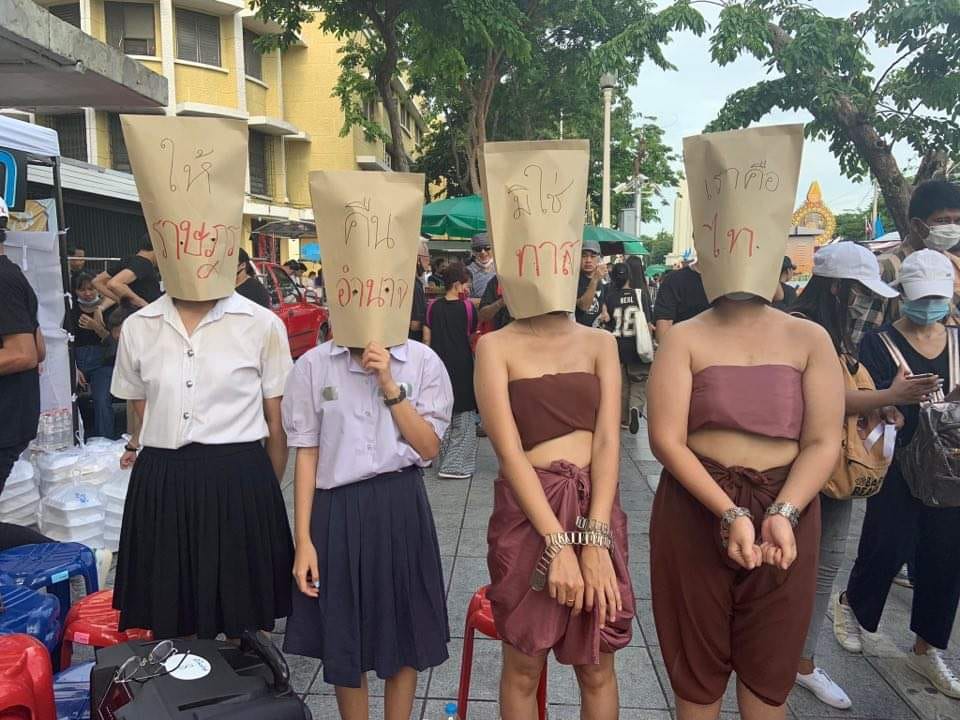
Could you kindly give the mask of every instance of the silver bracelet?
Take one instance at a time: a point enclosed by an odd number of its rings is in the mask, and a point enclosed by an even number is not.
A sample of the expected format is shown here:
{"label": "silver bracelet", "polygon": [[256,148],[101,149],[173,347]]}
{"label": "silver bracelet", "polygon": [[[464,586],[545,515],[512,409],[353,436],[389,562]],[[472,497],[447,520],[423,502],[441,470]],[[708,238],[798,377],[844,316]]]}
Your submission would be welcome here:
{"label": "silver bracelet", "polygon": [[775,502],[769,506],[765,512],[766,516],[780,515],[786,518],[795,530],[800,520],[800,511],[792,504],[788,502]]}
{"label": "silver bracelet", "polygon": [[751,511],[744,507],[734,507],[725,511],[720,517],[720,531],[722,547],[727,549],[729,542],[730,527],[735,520],[741,517],[746,517],[752,520],[753,518]]}
{"label": "silver bracelet", "polygon": [[611,550],[613,546],[611,537],[595,531],[588,531],[579,530],[551,534],[545,537],[546,546],[531,575],[530,583],[531,589],[538,592],[543,590],[546,585],[549,568],[553,561],[565,546],[593,546]]}

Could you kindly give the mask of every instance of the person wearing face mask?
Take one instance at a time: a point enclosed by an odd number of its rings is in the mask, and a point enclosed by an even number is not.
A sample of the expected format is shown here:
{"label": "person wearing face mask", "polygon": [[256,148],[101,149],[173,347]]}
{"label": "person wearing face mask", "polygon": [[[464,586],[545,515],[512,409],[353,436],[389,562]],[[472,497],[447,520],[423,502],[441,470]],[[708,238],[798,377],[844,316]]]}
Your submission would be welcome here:
{"label": "person wearing face mask", "polygon": [[87,273],[80,273],[74,277],[74,302],[72,310],[74,344],[79,385],[89,387],[92,396],[94,422],[90,429],[93,436],[114,438],[114,415],[110,387],[114,367],[107,341],[110,335],[104,313],[100,307],[101,297],[93,284],[93,277]]}
{"label": "person wearing face mask", "polygon": [[[887,283],[894,283],[897,279],[904,260],[912,253],[925,248],[941,252],[952,263],[954,270],[954,289],[951,301],[951,324],[956,324],[960,305],[960,186],[949,181],[933,180],[919,184],[914,191],[909,205],[910,227],[910,236],[893,250],[881,256],[880,260],[882,280]],[[900,302],[892,302],[887,305],[884,321],[893,322],[900,317]],[[875,314],[880,309],[874,305],[871,315]]]}
{"label": "person wearing face mask", "polygon": [[[914,559],[914,592],[910,626],[917,639],[907,657],[907,666],[930,681],[943,694],[960,700],[960,680],[944,659],[960,598],[960,565],[956,561],[956,550],[960,543],[960,507],[932,508],[912,496],[895,455],[879,493],[869,498],[855,564],[837,607],[849,617],[847,623],[834,625],[838,641],[847,651],[870,653],[880,645],[878,627],[893,578],[907,559]],[[954,266],[943,253],[926,248],[909,254],[900,269],[901,317],[882,332],[898,351],[912,373],[946,381],[950,375],[947,330],[943,323],[949,314],[954,290]],[[880,332],[867,335],[860,348],[860,358],[880,389],[892,388],[903,373]],[[897,453],[909,444],[919,425],[919,401],[900,402],[899,407],[906,420],[897,438]]]}
{"label": "person wearing face mask", "polygon": [[[845,415],[857,418],[858,428],[871,430],[878,425],[890,424],[895,427],[904,420],[895,406],[915,403],[938,387],[937,378],[909,378],[904,371],[896,374],[887,389],[876,390],[871,378],[861,379],[858,352],[864,327],[861,309],[866,301],[881,301],[897,297],[898,292],[881,281],[877,259],[870,251],[853,242],[844,242],[823,247],[815,254],[813,276],[796,303],[786,309],[819,325],[828,333],[844,369],[853,379],[845,393]],[[814,607],[796,678],[797,684],[807,689],[826,704],[839,709],[850,708],[852,703],[848,695],[816,662],[819,635],[832,596],[834,582],[845,556],[853,502],[852,494],[845,488],[841,492],[829,485],[819,495],[821,511],[821,538]],[[834,620],[841,635],[853,616],[848,607],[840,604],[836,595],[833,610]]]}
{"label": "person wearing face mask", "polygon": [[474,303],[478,307],[488,284],[497,275],[490,240],[487,233],[480,233],[471,239],[471,249],[473,253],[473,261],[467,268],[471,273],[472,278],[470,296]]}

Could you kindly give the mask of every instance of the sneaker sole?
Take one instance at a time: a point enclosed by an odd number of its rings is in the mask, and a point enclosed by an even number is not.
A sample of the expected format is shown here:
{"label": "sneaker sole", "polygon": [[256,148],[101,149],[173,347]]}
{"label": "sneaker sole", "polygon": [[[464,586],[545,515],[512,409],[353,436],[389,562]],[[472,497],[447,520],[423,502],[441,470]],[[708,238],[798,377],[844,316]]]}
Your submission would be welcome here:
{"label": "sneaker sole", "polygon": [[906,664],[907,667],[925,680],[935,689],[941,694],[952,699],[960,699],[960,693],[954,693],[946,691],[940,687],[920,668],[914,665],[912,658],[913,654],[911,650],[907,655]]}
{"label": "sneaker sole", "polygon": [[472,477],[472,475],[462,475],[452,474],[438,473],[438,477],[444,479],[468,479]]}
{"label": "sneaker sole", "polygon": [[629,429],[630,433],[635,435],[638,434],[640,425],[640,415],[639,411],[635,408],[631,408],[630,414]]}
{"label": "sneaker sole", "polygon": [[852,703],[848,697],[846,704],[831,701],[823,697],[812,688],[797,679],[795,683],[798,686],[806,690],[821,702],[830,707],[841,710],[851,709]]}

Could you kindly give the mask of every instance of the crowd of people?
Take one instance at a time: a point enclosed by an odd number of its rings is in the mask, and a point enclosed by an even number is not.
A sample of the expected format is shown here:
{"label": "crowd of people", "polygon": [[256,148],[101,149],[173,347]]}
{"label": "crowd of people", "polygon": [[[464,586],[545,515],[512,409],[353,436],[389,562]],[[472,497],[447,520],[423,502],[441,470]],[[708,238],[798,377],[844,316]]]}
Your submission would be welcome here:
{"label": "crowd of people", "polygon": [[[734,671],[741,715],[748,720],[783,719],[788,693],[799,684],[836,709],[852,705],[818,653],[821,627],[831,609],[835,639],[846,651],[870,653],[880,646],[879,624],[892,582],[906,565],[914,595],[910,626],[917,638],[905,662],[947,697],[960,699],[960,681],[945,657],[960,597],[960,567],[951,555],[960,542],[960,508],[924,501],[933,460],[911,450],[933,431],[929,402],[955,403],[960,355],[956,326],[960,253],[960,188],[944,181],[919,184],[910,203],[911,234],[881,261],[856,243],[837,242],[816,251],[812,279],[800,293],[789,282],[795,265],[785,257],[769,297],[745,290],[742,278],[696,262],[665,275],[653,295],[639,257],[605,265],[599,244],[583,241],[579,274],[568,298],[535,292],[536,312],[511,306],[511,277],[498,274],[494,259],[501,238],[473,237],[470,262],[432,260],[425,245],[419,248],[411,319],[393,328],[408,340],[348,347],[329,340],[292,362],[283,325],[271,311],[246,252],[217,297],[161,294],[154,248],[146,237],[135,255],[95,277],[76,266],[71,317],[80,385],[90,388],[97,434],[113,436],[112,396],[129,402],[138,420],[121,463],[133,468],[120,543],[114,600],[122,628],[149,628],[157,638],[264,632],[286,616],[285,650],[321,659],[344,720],[369,717],[368,671],[386,680],[385,718],[409,718],[419,672],[446,662],[450,637],[437,532],[422,473],[426,466],[451,481],[474,476],[479,432],[487,433],[499,463],[488,530],[489,599],[503,647],[499,713],[508,720],[534,717],[538,682],[549,652],[576,669],[585,719],[616,719],[620,703],[613,654],[630,643],[636,606],[628,565],[627,517],[619,502],[620,434],[640,432],[645,417],[651,448],[663,466],[649,525],[652,602],[660,645],[681,720],[719,717],[721,698]],[[10,419],[0,432],[0,475],[3,480],[35,434],[43,346],[34,294],[22,273],[3,253],[5,207],[0,206],[0,404]],[[844,589],[835,588],[857,499],[867,502],[856,561]],[[294,525],[291,531],[280,490],[290,448],[295,449]]]}

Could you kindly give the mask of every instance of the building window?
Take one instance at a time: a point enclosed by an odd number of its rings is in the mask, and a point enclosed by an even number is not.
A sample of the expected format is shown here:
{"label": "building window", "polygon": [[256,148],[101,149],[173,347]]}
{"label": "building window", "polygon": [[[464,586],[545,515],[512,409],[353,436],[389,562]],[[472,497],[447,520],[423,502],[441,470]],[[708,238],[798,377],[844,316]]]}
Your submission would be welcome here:
{"label": "building window", "polygon": [[251,131],[249,135],[248,152],[249,156],[250,190],[252,195],[269,196],[269,175],[268,171],[269,165],[268,159],[269,147],[269,140],[267,136],[259,132]]}
{"label": "building window", "polygon": [[62,156],[86,162],[88,161],[87,150],[86,125],[84,112],[58,114],[36,115],[36,123],[57,131],[61,154]]}
{"label": "building window", "polygon": [[406,104],[402,99],[398,98],[400,121],[401,125],[408,134],[410,134],[410,115]]}
{"label": "building window", "polygon": [[119,117],[117,113],[110,113],[108,126],[111,156],[111,167],[115,170],[126,172],[132,171]]}
{"label": "building window", "polygon": [[126,54],[150,56],[156,56],[154,13],[154,6],[150,4],[111,2],[105,2],[105,9],[107,36],[107,43],[119,49]]}
{"label": "building window", "polygon": [[263,77],[262,68],[262,55],[255,46],[255,42],[259,36],[251,31],[243,29],[243,40],[245,71],[246,75],[262,81]]}
{"label": "building window", "polygon": [[48,8],[49,12],[56,17],[80,29],[81,23],[80,7],[79,3],[69,3],[67,4],[56,5]]}
{"label": "building window", "polygon": [[376,122],[377,116],[377,101],[375,97],[368,97],[363,102],[363,115],[365,119],[371,122]]}
{"label": "building window", "polygon": [[215,66],[221,66],[220,51],[220,17],[179,9],[175,9],[176,25],[177,59]]}
{"label": "building window", "polygon": [[416,124],[415,129],[415,141],[418,146],[422,143],[422,132],[420,126]]}

